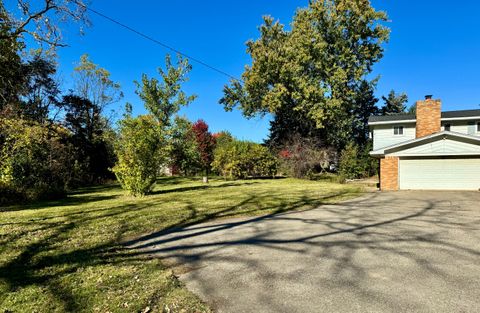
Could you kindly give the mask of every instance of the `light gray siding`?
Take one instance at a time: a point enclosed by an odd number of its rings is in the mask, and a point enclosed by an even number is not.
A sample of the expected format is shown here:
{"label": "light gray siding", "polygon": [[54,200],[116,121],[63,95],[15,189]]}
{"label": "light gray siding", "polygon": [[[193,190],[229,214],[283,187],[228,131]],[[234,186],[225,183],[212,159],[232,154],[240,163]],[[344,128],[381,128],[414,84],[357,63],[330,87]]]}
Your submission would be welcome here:
{"label": "light gray siding", "polygon": [[402,150],[391,154],[393,156],[437,156],[460,155],[476,155],[480,156],[480,146],[477,144],[463,142],[456,140],[448,139],[444,139]]}
{"label": "light gray siding", "polygon": [[[415,139],[415,126],[414,122],[409,124],[403,124],[381,125],[377,125],[373,127],[373,150],[377,150],[385,147],[401,143],[405,141]],[[394,126],[404,126],[404,131],[403,135],[394,135]]]}
{"label": "light gray siding", "polygon": [[479,190],[480,186],[480,158],[439,158],[435,159],[400,159],[399,168],[399,179],[400,189],[405,190],[473,190]]}

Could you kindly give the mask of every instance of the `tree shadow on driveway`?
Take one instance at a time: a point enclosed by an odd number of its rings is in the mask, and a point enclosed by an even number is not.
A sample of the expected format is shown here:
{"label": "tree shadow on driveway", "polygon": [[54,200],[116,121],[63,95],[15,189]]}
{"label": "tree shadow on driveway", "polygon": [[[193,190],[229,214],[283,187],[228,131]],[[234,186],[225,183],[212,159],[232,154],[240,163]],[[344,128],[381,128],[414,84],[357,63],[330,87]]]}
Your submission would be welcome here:
{"label": "tree shadow on driveway", "polygon": [[237,219],[179,228],[146,236],[125,243],[126,247],[135,254],[161,258],[184,269],[182,277],[192,289],[220,311],[248,311],[248,305],[239,299],[247,297],[257,311],[283,311],[298,312],[313,311],[321,305],[324,311],[350,311],[359,309],[363,311],[425,311],[448,312],[454,311],[475,312],[480,293],[480,209],[476,207],[480,199],[479,193],[444,193],[400,192],[396,193],[374,193],[362,198],[334,205],[324,205],[316,209],[300,212],[272,214],[260,217]]}

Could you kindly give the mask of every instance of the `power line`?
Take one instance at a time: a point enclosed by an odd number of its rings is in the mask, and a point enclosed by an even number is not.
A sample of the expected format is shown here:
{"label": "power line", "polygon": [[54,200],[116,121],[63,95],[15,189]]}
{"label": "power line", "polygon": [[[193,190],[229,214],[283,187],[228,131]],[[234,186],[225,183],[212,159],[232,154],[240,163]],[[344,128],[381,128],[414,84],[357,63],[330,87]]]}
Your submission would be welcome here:
{"label": "power line", "polygon": [[241,81],[241,80],[230,74],[222,70],[208,64],[196,58],[190,56],[158,40],[135,29],[96,10],[86,6],[86,5],[76,1],[77,4],[83,7],[87,10],[103,18],[108,20],[113,23],[118,25],[140,36],[161,46],[180,55],[189,59],[210,69],[216,72],[228,77],[233,80],[237,81]]}

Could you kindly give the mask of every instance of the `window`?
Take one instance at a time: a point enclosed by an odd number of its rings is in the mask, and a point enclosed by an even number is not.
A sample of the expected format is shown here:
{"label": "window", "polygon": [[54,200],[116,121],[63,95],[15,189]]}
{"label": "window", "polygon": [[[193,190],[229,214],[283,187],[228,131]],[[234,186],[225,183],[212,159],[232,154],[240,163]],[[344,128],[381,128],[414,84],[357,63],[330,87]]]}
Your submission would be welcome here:
{"label": "window", "polygon": [[450,131],[451,129],[451,124],[445,124],[444,127],[445,132],[446,131]]}
{"label": "window", "polygon": [[394,135],[403,135],[404,127],[402,126],[394,126]]}
{"label": "window", "polygon": [[480,132],[480,122],[477,122],[477,132]]}

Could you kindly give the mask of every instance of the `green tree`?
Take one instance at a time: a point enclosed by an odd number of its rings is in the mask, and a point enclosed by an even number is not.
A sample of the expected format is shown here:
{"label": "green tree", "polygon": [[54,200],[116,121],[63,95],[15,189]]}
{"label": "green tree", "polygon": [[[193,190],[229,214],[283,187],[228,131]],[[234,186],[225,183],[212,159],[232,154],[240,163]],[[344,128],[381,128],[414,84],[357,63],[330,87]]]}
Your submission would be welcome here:
{"label": "green tree", "polygon": [[181,117],[176,117],[170,134],[170,161],[172,168],[178,169],[185,175],[198,173],[197,172],[201,169],[200,156],[195,138],[195,135],[192,129],[192,124],[188,119]]}
{"label": "green tree", "polygon": [[[53,128],[34,122],[16,118],[14,119],[0,118],[0,203],[12,200],[35,200],[43,198],[54,198],[64,195],[71,181],[71,160],[71,148],[65,140],[69,133],[60,126]],[[8,199],[7,194],[16,196],[16,199]]]}
{"label": "green tree", "polygon": [[56,73],[56,67],[54,61],[37,54],[30,60],[24,64],[24,71],[26,79],[25,89],[21,101],[20,114],[25,118],[45,124],[55,118],[55,116],[49,116],[54,114],[54,109],[58,110],[60,106],[59,99],[60,92],[59,85],[54,76]]}
{"label": "green tree", "polygon": [[224,88],[224,96],[221,101],[227,111],[239,106],[246,117],[268,113],[276,114],[283,108],[289,108],[291,112],[298,111],[315,123],[315,127],[327,129],[326,139],[329,143],[340,147],[350,140],[352,133],[352,115],[359,86],[366,76],[372,71],[372,67],[383,55],[382,43],[388,39],[389,30],[379,23],[386,20],[386,13],[374,10],[368,0],[353,1],[349,0],[310,1],[309,7],[297,10],[291,25],[291,30],[285,30],[284,26],[270,17],[264,17],[264,23],[260,28],[260,39],[247,42],[247,52],[253,61],[251,66],[247,66],[242,76],[242,82],[234,80]]}
{"label": "green tree", "polygon": [[101,182],[106,179],[114,178],[110,168],[114,165],[115,159],[115,155],[113,149],[112,131],[107,120],[99,114],[100,108],[89,100],[76,95],[67,95],[63,97],[61,104],[64,109],[64,119],[63,124],[71,131],[71,135],[68,140],[75,148],[75,183],[78,185],[87,185]]}
{"label": "green tree", "polygon": [[109,71],[92,62],[89,58],[88,54],[84,54],[80,57],[80,61],[74,69],[73,77],[74,81],[74,94],[90,101],[93,105],[100,110],[96,114],[102,114],[107,106],[116,102],[117,102],[123,98],[120,85],[111,79],[111,75]]}
{"label": "green tree", "polygon": [[143,115],[135,118],[127,117],[119,122],[119,138],[116,144],[115,149],[118,160],[113,170],[123,189],[127,190],[132,196],[142,196],[151,192],[155,183],[161,164],[165,163],[166,155],[162,154],[162,150],[160,148],[166,144],[163,140],[161,126],[152,115]]}
{"label": "green tree", "polygon": [[23,92],[25,84],[25,77],[23,74],[23,66],[19,51],[23,49],[24,45],[17,38],[8,36],[13,31],[13,26],[4,7],[3,2],[0,0],[0,38],[5,38],[0,40],[0,113],[5,116],[11,109],[15,110],[19,103],[19,95]]}
{"label": "green tree", "polygon": [[408,96],[404,93],[398,94],[393,90],[391,90],[388,95],[387,97],[383,96],[382,97],[383,102],[384,100],[384,104],[381,109],[382,114],[385,115],[396,114],[405,112],[407,108],[406,104],[408,101]]}
{"label": "green tree", "polygon": [[167,54],[165,60],[165,69],[157,68],[161,78],[160,82],[157,78],[150,78],[145,74],[142,75],[141,83],[136,81],[137,88],[136,92],[143,101],[146,108],[163,125],[170,126],[172,117],[180,110],[181,106],[185,106],[192,102],[196,97],[195,95],[187,96],[182,89],[182,84],[188,80],[188,74],[192,68],[187,59],[182,58],[179,54],[177,57],[178,61],[176,66],[172,64],[171,56]]}
{"label": "green tree", "polygon": [[367,81],[362,81],[359,86],[355,100],[354,109],[352,113],[353,121],[353,141],[362,147],[366,145],[369,139],[369,128],[368,121],[370,116],[379,114],[379,110],[376,104],[378,101],[374,94],[374,83],[376,82],[371,83]]}

